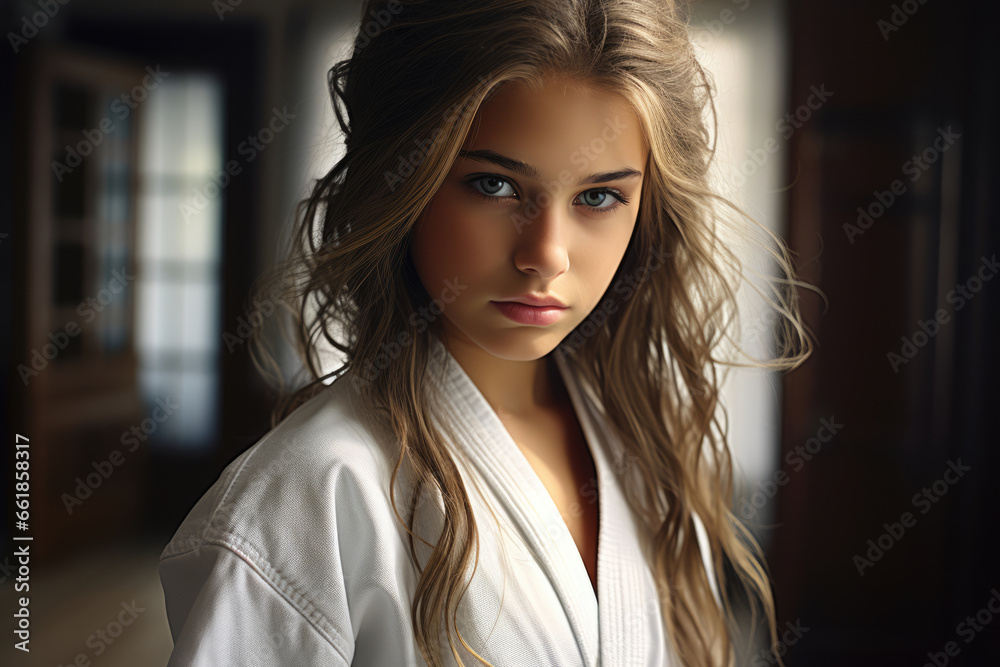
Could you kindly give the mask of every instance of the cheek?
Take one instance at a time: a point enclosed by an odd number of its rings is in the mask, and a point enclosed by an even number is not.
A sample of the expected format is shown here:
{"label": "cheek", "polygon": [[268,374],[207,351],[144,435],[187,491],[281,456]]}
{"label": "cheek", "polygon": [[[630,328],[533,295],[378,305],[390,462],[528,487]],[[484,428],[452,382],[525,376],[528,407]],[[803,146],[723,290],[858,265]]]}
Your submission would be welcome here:
{"label": "cheek", "polygon": [[414,238],[414,261],[428,291],[432,296],[444,285],[444,281],[457,279],[473,288],[478,278],[490,275],[503,260],[504,239],[497,229],[498,222],[477,214],[468,207],[459,204],[438,202],[431,213],[426,217]]}
{"label": "cheek", "polygon": [[580,254],[577,264],[579,277],[587,287],[586,293],[594,300],[599,300],[611,282],[626,252],[631,232],[631,226],[626,235],[622,229],[619,233],[607,235],[597,235],[588,240],[586,251]]}

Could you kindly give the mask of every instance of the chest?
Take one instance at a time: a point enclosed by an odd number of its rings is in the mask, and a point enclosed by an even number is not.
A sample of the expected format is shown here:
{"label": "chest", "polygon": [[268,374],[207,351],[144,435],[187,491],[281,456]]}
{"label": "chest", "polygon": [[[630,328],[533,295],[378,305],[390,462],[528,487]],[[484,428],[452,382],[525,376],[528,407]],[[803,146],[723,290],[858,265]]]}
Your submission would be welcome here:
{"label": "chest", "polygon": [[578,421],[570,407],[534,415],[529,419],[518,419],[502,416],[504,424],[551,498],[572,536],[596,591],[598,534],[599,530],[599,503],[596,468]]}

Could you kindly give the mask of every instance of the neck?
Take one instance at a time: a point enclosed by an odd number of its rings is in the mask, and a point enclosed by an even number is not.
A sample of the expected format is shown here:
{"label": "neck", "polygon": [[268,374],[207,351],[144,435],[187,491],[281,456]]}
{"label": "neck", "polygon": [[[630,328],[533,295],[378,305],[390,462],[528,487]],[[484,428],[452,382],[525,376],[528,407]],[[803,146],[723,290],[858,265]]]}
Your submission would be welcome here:
{"label": "neck", "polygon": [[553,356],[549,355],[533,360],[507,360],[492,355],[464,336],[449,335],[447,343],[442,342],[479,390],[496,413],[513,417],[527,417],[537,412],[559,408],[569,399]]}

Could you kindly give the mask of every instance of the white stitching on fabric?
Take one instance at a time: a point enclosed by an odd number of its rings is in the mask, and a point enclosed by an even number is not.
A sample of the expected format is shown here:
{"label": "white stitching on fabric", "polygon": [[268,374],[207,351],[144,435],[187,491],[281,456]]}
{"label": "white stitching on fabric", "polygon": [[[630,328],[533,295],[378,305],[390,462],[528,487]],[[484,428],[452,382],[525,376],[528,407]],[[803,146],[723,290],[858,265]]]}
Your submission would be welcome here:
{"label": "white stitching on fabric", "polygon": [[[337,652],[349,666],[352,643],[339,633],[333,625],[304,594],[300,592],[292,582],[284,577],[264,559],[260,557],[259,551],[250,544],[234,535],[226,535],[218,538],[205,540],[188,540],[186,544],[193,544],[195,548],[182,552],[187,553],[201,547],[212,546],[227,550],[237,556],[279,593],[281,597],[300,613],[306,620]],[[260,564],[254,560],[254,556],[260,559]]]}

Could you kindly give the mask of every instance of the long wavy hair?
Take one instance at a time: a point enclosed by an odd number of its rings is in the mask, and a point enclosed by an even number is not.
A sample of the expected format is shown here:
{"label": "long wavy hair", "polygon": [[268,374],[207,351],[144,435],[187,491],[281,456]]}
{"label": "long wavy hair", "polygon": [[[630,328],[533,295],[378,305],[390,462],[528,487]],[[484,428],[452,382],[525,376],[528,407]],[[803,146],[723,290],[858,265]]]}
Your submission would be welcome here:
{"label": "long wavy hair", "polygon": [[[734,477],[723,408],[719,401],[721,366],[750,365],[787,370],[802,364],[813,347],[799,313],[797,289],[813,288],[797,279],[787,246],[759,224],[710,186],[709,171],[715,148],[706,118],[716,123],[712,79],[699,63],[689,37],[687,9],[669,0],[367,0],[351,57],[336,64],[327,73],[332,102],[347,147],[344,155],[297,206],[289,256],[258,280],[256,294],[278,299],[291,315],[293,338],[306,379],[286,384],[259,326],[253,333],[254,364],[280,388],[271,427],[341,374],[354,368],[355,387],[401,443],[390,488],[393,508],[409,534],[410,554],[416,563],[412,528],[398,511],[394,486],[403,461],[415,472],[416,489],[409,502],[411,520],[420,489],[433,489],[444,500],[444,528],[419,576],[410,613],[418,646],[428,665],[443,665],[441,636],[460,663],[453,635],[482,662],[457,631],[457,610],[470,558],[478,559],[477,521],[447,440],[429,418],[433,402],[426,377],[432,331],[417,313],[431,302],[409,255],[410,231],[448,173],[485,99],[513,81],[537,87],[548,73],[560,73],[616,93],[635,110],[650,149],[636,227],[614,279],[641,276],[625,301],[609,287],[603,298],[620,303],[612,312],[595,310],[556,348],[600,399],[608,422],[626,448],[635,482],[626,485],[629,502],[647,530],[666,634],[684,666],[732,665],[743,623],[734,603],[737,594],[762,609],[772,647],[777,647],[776,617],[764,555],[752,535],[733,512]],[[775,267],[757,289],[777,315],[773,352],[767,360],[734,361],[740,310],[736,292],[749,273],[732,248],[737,237],[746,241]],[[693,513],[705,524],[722,607],[714,599],[695,536]],[[335,349],[341,367],[324,372],[322,359]],[[401,341],[389,359],[386,343]]]}

